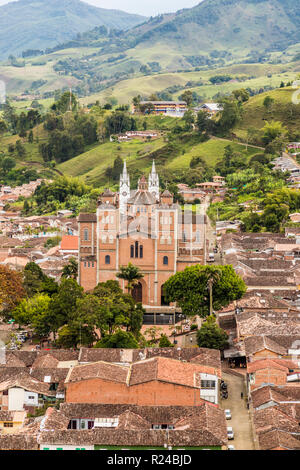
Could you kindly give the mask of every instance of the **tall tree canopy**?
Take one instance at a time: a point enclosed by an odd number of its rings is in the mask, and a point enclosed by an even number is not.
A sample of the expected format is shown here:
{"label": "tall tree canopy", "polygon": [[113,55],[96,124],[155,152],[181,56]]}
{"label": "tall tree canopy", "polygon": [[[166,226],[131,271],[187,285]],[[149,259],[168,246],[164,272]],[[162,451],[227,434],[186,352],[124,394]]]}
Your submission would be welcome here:
{"label": "tall tree canopy", "polygon": [[177,302],[185,315],[190,316],[198,315],[205,318],[209,313],[209,287],[208,282],[215,271],[219,274],[212,287],[213,305],[214,310],[218,310],[226,306],[232,301],[240,299],[246,293],[246,286],[244,282],[235,272],[231,265],[221,266],[207,266],[195,265],[197,266],[187,267],[183,272],[178,272],[167,281],[164,286],[164,291],[168,301],[173,302]]}

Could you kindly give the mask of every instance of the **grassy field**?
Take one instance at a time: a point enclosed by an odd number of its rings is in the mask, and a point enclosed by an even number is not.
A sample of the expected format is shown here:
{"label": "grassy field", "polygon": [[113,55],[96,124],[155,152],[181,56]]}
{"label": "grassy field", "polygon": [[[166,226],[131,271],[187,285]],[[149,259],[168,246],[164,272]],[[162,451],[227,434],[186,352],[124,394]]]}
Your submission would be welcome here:
{"label": "grassy field", "polygon": [[185,169],[189,168],[192,158],[197,156],[202,158],[210,167],[214,168],[218,160],[220,160],[224,154],[225,148],[230,144],[234,150],[241,153],[245,155],[245,159],[249,160],[249,157],[259,152],[259,149],[248,147],[248,151],[246,151],[246,147],[240,144],[231,142],[227,140],[212,139],[204,143],[197,144],[190,148],[185,150],[187,151],[182,155],[177,157],[169,162],[166,166],[169,170]]}
{"label": "grassy field", "polygon": [[[292,96],[295,91],[292,87],[287,88],[281,88],[252,97],[244,106],[244,113],[241,122],[239,122],[234,131],[237,136],[245,138],[248,130],[251,126],[257,129],[262,129],[264,126],[266,121],[270,121],[274,120],[282,122],[285,125],[291,130],[299,131],[300,105],[295,106],[293,113],[292,110]],[[267,95],[274,99],[274,103],[269,111],[266,110],[263,103]]]}
{"label": "grassy field", "polygon": [[110,186],[114,186],[116,182],[108,181],[105,177],[105,171],[108,167],[113,165],[115,158],[119,156],[128,163],[129,168],[132,165],[136,168],[140,167],[141,170],[146,170],[149,165],[144,161],[143,157],[164,145],[163,139],[159,139],[150,143],[144,143],[136,140],[120,144],[110,142],[95,146],[88,151],[68,161],[61,164],[56,168],[67,175],[75,177],[82,176],[87,183],[101,185],[109,184]]}
{"label": "grassy field", "polygon": [[[140,93],[143,96],[148,96],[154,93],[160,92],[171,86],[178,85],[184,87],[190,81],[203,81],[203,86],[191,88],[187,88],[198,93],[205,98],[210,99],[218,93],[229,93],[236,89],[249,87],[255,89],[259,89],[264,86],[278,87],[282,81],[287,82],[295,79],[296,73],[300,63],[274,65],[268,64],[245,64],[235,65],[214,69],[206,69],[196,72],[163,73],[154,75],[136,77],[131,79],[121,81],[116,85],[100,92],[81,99],[82,104],[87,104],[98,100],[104,104],[112,95],[122,104],[130,103],[133,97]],[[239,80],[220,85],[211,85],[208,79],[214,75],[221,75],[228,74]],[[182,94],[182,90],[172,96],[176,99]]]}

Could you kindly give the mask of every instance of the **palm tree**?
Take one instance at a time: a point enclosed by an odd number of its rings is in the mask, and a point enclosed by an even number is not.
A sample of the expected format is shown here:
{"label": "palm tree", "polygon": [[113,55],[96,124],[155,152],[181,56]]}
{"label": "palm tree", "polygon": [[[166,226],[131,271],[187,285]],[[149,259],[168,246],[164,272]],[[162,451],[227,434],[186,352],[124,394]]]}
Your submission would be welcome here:
{"label": "palm tree", "polygon": [[144,276],[141,272],[139,267],[135,266],[131,263],[130,263],[126,266],[122,266],[120,267],[120,271],[116,276],[117,278],[122,279],[127,281],[127,286],[128,294],[132,294],[133,287],[137,285],[139,280],[143,278]]}
{"label": "palm tree", "polygon": [[78,264],[77,260],[73,257],[71,259],[70,257],[69,263],[63,268],[62,275],[63,278],[72,278],[76,280],[78,275]]}
{"label": "palm tree", "polygon": [[210,299],[210,309],[209,307],[210,316],[214,315],[213,314],[213,288],[214,284],[218,282],[220,278],[221,273],[219,269],[217,268],[214,270],[209,270],[207,274],[208,278],[207,282],[207,286],[209,291]]}

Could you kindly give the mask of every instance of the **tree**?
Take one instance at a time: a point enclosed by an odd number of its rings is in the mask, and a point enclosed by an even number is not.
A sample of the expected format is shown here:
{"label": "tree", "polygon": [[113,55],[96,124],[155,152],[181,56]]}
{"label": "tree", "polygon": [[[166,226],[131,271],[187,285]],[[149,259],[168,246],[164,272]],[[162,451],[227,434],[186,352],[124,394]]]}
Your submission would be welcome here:
{"label": "tree", "polygon": [[23,274],[23,285],[27,295],[30,297],[42,291],[42,286],[45,279],[45,276],[41,268],[35,262],[30,262],[25,266]]}
{"label": "tree", "polygon": [[78,261],[73,257],[71,257],[68,264],[65,266],[64,267],[62,273],[62,278],[71,278],[75,280],[77,279],[78,275]]}
{"label": "tree", "polygon": [[186,90],[181,96],[180,99],[181,99],[186,102],[187,106],[190,107],[192,106],[193,102],[193,94],[190,90]]}
{"label": "tree", "polygon": [[0,136],[2,136],[7,130],[7,126],[4,120],[0,120]]}
{"label": "tree", "polygon": [[2,169],[4,174],[6,174],[10,171],[16,166],[16,162],[13,158],[7,157],[6,158],[5,157],[1,163]]}
{"label": "tree", "polygon": [[25,294],[22,283],[22,278],[21,274],[6,267],[0,265],[0,316],[5,318],[9,318],[13,309],[18,305],[20,301],[24,298]]}
{"label": "tree", "polygon": [[36,294],[33,298],[27,299],[22,300],[20,304],[16,307],[13,313],[15,319],[18,324],[26,326],[30,325],[34,332],[34,335],[41,339],[49,336],[51,329],[49,322],[49,307],[51,299],[48,295],[42,294]]}
{"label": "tree", "polygon": [[131,332],[127,332],[120,329],[118,329],[114,334],[107,336],[99,341],[96,346],[98,348],[108,348],[137,349],[139,345],[136,339]]}
{"label": "tree", "polygon": [[69,279],[63,278],[57,292],[57,293],[52,296],[51,301],[49,308],[49,321],[51,325],[51,330],[55,335],[60,328],[69,322],[77,307],[77,300],[84,297],[84,291],[82,287],[78,285],[74,279]]}
{"label": "tree", "polygon": [[19,158],[21,158],[25,156],[26,152],[25,148],[21,141],[22,140],[17,140],[16,143],[16,151]]}
{"label": "tree", "polygon": [[267,111],[270,111],[272,106],[274,102],[274,99],[268,95],[269,96],[266,96],[263,102],[263,105]]}
{"label": "tree", "polygon": [[272,121],[270,122],[266,122],[266,123],[263,129],[264,134],[263,139],[266,144],[268,144],[278,138],[283,137],[287,134],[287,128],[283,126],[283,124],[279,121]]}
{"label": "tree", "polygon": [[206,322],[203,323],[201,328],[197,332],[197,343],[199,347],[221,350],[222,351],[228,347],[228,334],[217,325],[216,320],[214,316],[211,316],[207,318]]}
{"label": "tree", "polygon": [[193,110],[189,110],[184,114],[183,118],[182,118],[185,123],[185,130],[189,131],[193,129],[193,125],[195,121],[194,115],[192,111]]}
{"label": "tree", "polygon": [[218,273],[219,279],[215,281],[212,287],[213,305],[213,310],[218,310],[227,305],[234,300],[240,299],[246,293],[246,286],[244,282],[235,272],[232,266],[207,266],[195,265],[197,266],[188,267],[183,271],[171,276],[164,286],[166,299],[170,302],[177,302],[182,309],[183,313],[188,316],[197,316],[205,317],[209,314],[210,296],[210,289],[208,283],[209,280]]}
{"label": "tree", "polygon": [[234,90],[232,93],[235,98],[238,102],[243,103],[248,101],[250,97],[250,93],[245,89],[237,89],[239,90]]}
{"label": "tree", "polygon": [[208,130],[210,119],[208,113],[204,111],[199,111],[197,115],[197,125],[198,129],[201,134],[206,131]]}
{"label": "tree", "polygon": [[159,347],[161,348],[165,348],[174,347],[174,344],[171,343],[167,336],[168,335],[162,334],[159,342]]}
{"label": "tree", "polygon": [[132,333],[135,337],[139,337],[143,321],[143,316],[145,312],[141,304],[136,304],[133,298],[128,294],[124,294],[117,281],[108,281],[105,283],[101,283],[97,285],[93,292],[94,296],[98,297],[100,308],[96,325],[100,330],[102,337],[113,334],[118,328],[123,327],[128,331]]}
{"label": "tree", "polygon": [[58,100],[51,106],[51,109],[60,113],[65,113],[68,111],[76,111],[76,110],[78,106],[78,102],[76,96],[70,91],[66,91],[66,92],[62,94]]}
{"label": "tree", "polygon": [[143,278],[144,276],[141,272],[139,267],[134,266],[131,262],[126,266],[121,266],[120,270],[121,271],[116,274],[117,278],[127,281],[127,289],[129,294],[131,294],[134,287],[135,286],[137,285],[139,280]]}
{"label": "tree", "polygon": [[241,117],[241,108],[239,105],[238,101],[226,98],[221,101],[223,108],[221,112],[221,116],[218,122],[219,125],[222,131],[228,131],[234,127],[240,119]]}

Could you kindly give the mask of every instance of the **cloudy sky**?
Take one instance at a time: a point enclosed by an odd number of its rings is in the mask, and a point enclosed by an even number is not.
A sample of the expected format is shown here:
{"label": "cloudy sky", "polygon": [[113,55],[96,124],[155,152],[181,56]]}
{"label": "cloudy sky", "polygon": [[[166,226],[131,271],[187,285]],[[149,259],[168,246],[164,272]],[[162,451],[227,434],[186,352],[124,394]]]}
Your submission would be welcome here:
{"label": "cloudy sky", "polygon": [[[200,2],[200,0],[85,0],[86,2],[99,7],[111,9],[118,9],[126,11],[133,13],[138,13],[147,16],[153,16],[159,13],[172,12],[184,8],[188,8],[194,6]],[[12,0],[0,0],[0,5],[5,4]]]}

